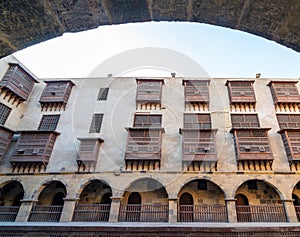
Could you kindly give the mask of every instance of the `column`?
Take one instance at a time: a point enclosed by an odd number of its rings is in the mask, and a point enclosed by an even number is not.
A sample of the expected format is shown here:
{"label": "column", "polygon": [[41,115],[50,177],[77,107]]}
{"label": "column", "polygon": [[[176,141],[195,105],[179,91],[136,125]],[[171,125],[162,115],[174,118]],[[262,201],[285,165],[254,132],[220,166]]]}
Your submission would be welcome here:
{"label": "column", "polygon": [[112,200],[111,205],[110,211],[109,222],[118,222],[118,218],[119,214],[120,206],[122,198],[123,197],[111,197]]}
{"label": "column", "polygon": [[286,217],[287,217],[287,221],[293,223],[298,222],[298,220],[295,209],[293,202],[293,199],[287,199],[285,200],[281,200],[283,203],[285,211]]}
{"label": "column", "polygon": [[73,217],[73,215],[78,198],[64,198],[64,204],[60,219],[60,222],[71,222]]}
{"label": "column", "polygon": [[36,201],[36,200],[27,199],[23,199],[22,201],[21,199],[21,205],[18,212],[15,222],[27,222],[29,218],[32,207]]}
{"label": "column", "polygon": [[168,199],[169,207],[169,215],[168,219],[170,223],[176,223],[177,221],[177,207],[178,199],[176,198],[170,198]]}
{"label": "column", "polygon": [[228,222],[231,223],[236,223],[237,221],[236,205],[235,203],[236,199],[234,198],[229,198],[225,199],[225,201],[227,213]]}

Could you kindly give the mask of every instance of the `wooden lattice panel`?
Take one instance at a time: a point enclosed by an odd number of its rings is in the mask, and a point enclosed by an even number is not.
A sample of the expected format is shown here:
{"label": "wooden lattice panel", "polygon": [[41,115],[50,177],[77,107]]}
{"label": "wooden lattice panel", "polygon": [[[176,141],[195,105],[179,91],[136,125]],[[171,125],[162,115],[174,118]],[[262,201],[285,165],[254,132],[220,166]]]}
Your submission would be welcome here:
{"label": "wooden lattice panel", "polygon": [[78,171],[83,171],[88,170],[89,172],[91,168],[95,168],[97,161],[99,153],[100,146],[103,141],[102,139],[98,138],[77,138],[80,142],[80,144],[78,152],[76,159],[78,166]]}
{"label": "wooden lattice panel", "polygon": [[256,108],[255,109],[256,102],[255,91],[254,93],[253,85],[254,81],[253,80],[249,81],[228,81],[227,80],[226,85],[228,88],[229,100],[230,98],[231,111],[242,112],[254,112]]}
{"label": "wooden lattice panel", "polygon": [[136,97],[137,107],[139,107],[143,108],[142,105],[149,105],[145,107],[157,108],[156,107],[156,105],[161,105],[161,100],[162,90],[163,80],[153,79],[137,79],[137,88]]}
{"label": "wooden lattice panel", "polygon": [[20,65],[11,63],[9,68],[3,78],[0,82],[1,94],[4,94],[4,98],[11,102],[12,99],[12,103],[16,103],[18,104],[22,102],[27,100],[30,94],[31,93],[35,83],[38,83],[32,76],[23,69]]}
{"label": "wooden lattice panel", "polygon": [[42,109],[48,110],[49,108],[50,110],[54,109],[54,110],[63,108],[64,109],[68,101],[72,88],[74,85],[73,81],[67,80],[63,80],[61,81],[45,81],[46,85],[43,91],[39,101],[41,105]]}
{"label": "wooden lattice panel", "polygon": [[234,135],[234,140],[237,160],[239,169],[248,170],[272,170],[273,155],[272,154],[268,137],[268,132],[269,128],[233,128],[232,131]]}
{"label": "wooden lattice panel", "polygon": [[48,163],[57,137],[59,133],[52,131],[21,131],[20,136],[18,140],[16,148],[13,155],[10,160],[10,162],[13,168],[13,172],[15,171],[19,172],[21,171],[26,172],[35,171],[39,171],[43,168],[45,170]]}
{"label": "wooden lattice panel", "polygon": [[3,158],[11,142],[14,132],[11,130],[0,125],[0,161]]}

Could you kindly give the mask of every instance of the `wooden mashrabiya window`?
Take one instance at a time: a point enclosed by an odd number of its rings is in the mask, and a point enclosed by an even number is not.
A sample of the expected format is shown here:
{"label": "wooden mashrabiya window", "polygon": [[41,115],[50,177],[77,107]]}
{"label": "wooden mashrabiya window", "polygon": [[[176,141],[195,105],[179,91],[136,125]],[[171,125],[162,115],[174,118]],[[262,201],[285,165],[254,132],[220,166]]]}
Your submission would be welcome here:
{"label": "wooden mashrabiya window", "polygon": [[28,99],[30,94],[32,91],[35,83],[39,82],[30,74],[18,64],[14,63],[9,63],[9,68],[3,78],[0,82],[1,94],[4,94],[4,98],[12,101],[13,105],[16,102],[18,106],[18,104]]}

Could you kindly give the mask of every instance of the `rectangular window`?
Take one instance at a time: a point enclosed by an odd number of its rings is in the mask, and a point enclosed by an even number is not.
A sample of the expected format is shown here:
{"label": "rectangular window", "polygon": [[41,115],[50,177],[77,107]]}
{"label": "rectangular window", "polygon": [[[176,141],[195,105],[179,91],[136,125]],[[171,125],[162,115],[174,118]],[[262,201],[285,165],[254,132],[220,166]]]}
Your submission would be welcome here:
{"label": "rectangular window", "polygon": [[150,80],[140,79],[138,80],[137,81],[137,90],[136,101],[139,102],[160,103],[161,99],[161,88],[163,81],[161,80]]}
{"label": "rectangular window", "polygon": [[203,129],[207,129],[211,128],[211,121],[210,114],[184,114],[184,128],[188,128]]}
{"label": "rectangular window", "polygon": [[255,103],[256,101],[255,95],[254,91],[253,86],[254,81],[227,81],[226,84],[228,87],[229,96],[231,104],[232,103],[237,103],[244,102]]}
{"label": "rectangular window", "polygon": [[0,104],[0,125],[4,125],[6,121],[7,120],[10,113],[12,109],[5,105],[1,103]]}
{"label": "rectangular window", "polygon": [[289,128],[299,128],[300,130],[300,115],[292,114],[277,114],[277,118],[280,128],[280,129]]}
{"label": "rectangular window", "polygon": [[100,133],[100,131],[102,123],[103,118],[103,114],[94,114],[92,120],[89,132],[92,133]]}
{"label": "rectangular window", "polygon": [[134,127],[161,127],[162,120],[162,116],[160,115],[135,115],[134,122]]}
{"label": "rectangular window", "polygon": [[272,81],[268,84],[270,87],[273,99],[275,104],[277,103],[296,102],[300,103],[300,96],[295,84],[298,82],[296,81],[291,81],[287,82],[281,81]]}
{"label": "rectangular window", "polygon": [[98,96],[98,100],[107,100],[109,88],[100,88]]}
{"label": "rectangular window", "polygon": [[210,81],[204,80],[184,80],[183,82],[185,93],[185,101],[188,102],[205,102],[205,103],[209,102],[209,87]]}
{"label": "rectangular window", "polygon": [[39,125],[38,130],[43,131],[54,131],[56,129],[60,116],[61,115],[43,115],[43,116]]}
{"label": "rectangular window", "polygon": [[259,121],[258,119],[258,115],[256,114],[231,114],[232,127],[235,128],[247,128],[256,127],[260,127]]}

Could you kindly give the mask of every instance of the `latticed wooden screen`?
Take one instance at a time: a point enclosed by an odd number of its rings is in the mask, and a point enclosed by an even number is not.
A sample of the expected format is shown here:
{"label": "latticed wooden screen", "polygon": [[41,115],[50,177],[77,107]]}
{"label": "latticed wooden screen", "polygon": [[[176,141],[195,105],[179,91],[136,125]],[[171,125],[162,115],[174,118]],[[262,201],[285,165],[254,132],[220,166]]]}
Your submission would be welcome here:
{"label": "latticed wooden screen", "polygon": [[12,109],[5,105],[1,103],[0,104],[0,125],[4,125]]}
{"label": "latticed wooden screen", "polygon": [[134,127],[161,127],[162,120],[162,116],[160,115],[137,115],[136,113],[134,120]]}
{"label": "latticed wooden screen", "polygon": [[300,103],[300,96],[295,84],[298,82],[296,81],[288,81],[290,82],[284,81],[272,81],[268,84],[270,87],[273,99],[275,104],[278,103]]}
{"label": "latticed wooden screen", "polygon": [[254,81],[227,81],[226,85],[228,86],[228,89],[230,101],[232,103],[246,102],[255,103],[256,101],[255,93],[254,92],[253,85]]}
{"label": "latticed wooden screen", "polygon": [[300,129],[300,115],[298,114],[277,114],[277,119],[281,130],[282,129],[288,128],[293,129]]}
{"label": "latticed wooden screen", "polygon": [[209,101],[209,89],[210,81],[206,80],[184,80],[183,82],[185,94],[185,101],[188,102],[201,102],[208,103]]}
{"label": "latticed wooden screen", "polygon": [[253,127],[257,128],[260,127],[260,126],[257,114],[231,114],[231,120],[233,129],[234,128],[249,128]]}
{"label": "latticed wooden screen", "polygon": [[163,82],[162,80],[154,80],[138,79],[137,82],[137,87],[136,100],[137,102],[146,103],[161,103],[161,90]]}
{"label": "latticed wooden screen", "polygon": [[52,131],[56,130],[56,128],[58,124],[60,116],[61,115],[43,115],[43,116],[39,125],[38,130],[43,131]]}
{"label": "latticed wooden screen", "polygon": [[100,133],[100,131],[102,123],[103,118],[103,114],[94,114],[92,120],[89,132],[92,133]]}
{"label": "latticed wooden screen", "polygon": [[211,121],[210,114],[184,114],[184,128],[202,129],[207,129],[211,128]]}

